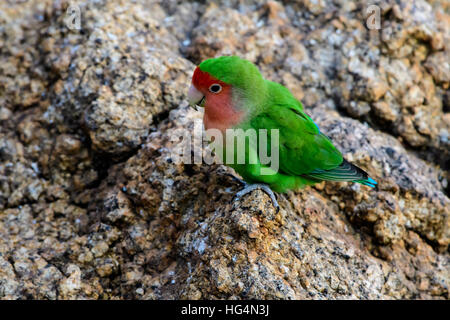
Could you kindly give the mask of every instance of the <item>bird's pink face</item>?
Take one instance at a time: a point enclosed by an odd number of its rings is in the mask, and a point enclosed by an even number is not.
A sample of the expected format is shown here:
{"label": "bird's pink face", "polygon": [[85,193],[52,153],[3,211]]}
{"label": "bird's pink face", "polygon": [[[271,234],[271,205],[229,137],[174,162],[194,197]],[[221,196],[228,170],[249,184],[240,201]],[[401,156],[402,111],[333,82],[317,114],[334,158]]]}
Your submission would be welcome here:
{"label": "bird's pink face", "polygon": [[188,94],[188,99],[191,106],[198,105],[205,108],[204,121],[205,129],[213,128],[223,131],[233,126],[241,121],[243,114],[243,112],[236,109],[232,102],[232,86],[212,76],[208,73],[203,71],[198,67],[194,71],[190,88]]}
{"label": "bird's pink face", "polygon": [[188,100],[191,105],[198,105],[202,107],[207,107],[208,105],[221,104],[228,104],[231,97],[231,86],[215,78],[208,73],[203,71],[198,67],[194,71],[191,84],[188,94]]}

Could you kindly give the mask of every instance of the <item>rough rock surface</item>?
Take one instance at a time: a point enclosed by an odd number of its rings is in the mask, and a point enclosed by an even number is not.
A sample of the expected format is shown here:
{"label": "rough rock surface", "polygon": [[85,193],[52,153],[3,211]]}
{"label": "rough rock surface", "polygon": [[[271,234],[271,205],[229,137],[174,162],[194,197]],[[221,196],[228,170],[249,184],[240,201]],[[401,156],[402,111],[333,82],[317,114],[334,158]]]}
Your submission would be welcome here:
{"label": "rough rock surface", "polygon": [[[450,9],[446,1],[285,1],[228,1],[220,3],[173,1],[80,1],[81,30],[67,28],[66,18],[67,0],[1,1],[0,6],[0,299],[171,299],[175,298],[264,299],[398,299],[448,299],[450,283],[449,251],[450,237],[449,164],[450,96]],[[227,174],[233,171],[221,165],[177,164],[171,157],[176,144],[170,139],[177,129],[192,128],[202,114],[187,107],[185,96],[194,66],[203,59],[224,54],[237,54],[258,64],[265,77],[283,83],[303,102],[310,115],[335,142],[347,159],[365,168],[380,184],[378,191],[348,183],[324,183],[279,196],[281,210],[276,214],[267,195],[257,190],[237,202],[230,202],[239,187]],[[380,6],[381,30],[369,30],[366,26],[366,8],[373,2]]]}

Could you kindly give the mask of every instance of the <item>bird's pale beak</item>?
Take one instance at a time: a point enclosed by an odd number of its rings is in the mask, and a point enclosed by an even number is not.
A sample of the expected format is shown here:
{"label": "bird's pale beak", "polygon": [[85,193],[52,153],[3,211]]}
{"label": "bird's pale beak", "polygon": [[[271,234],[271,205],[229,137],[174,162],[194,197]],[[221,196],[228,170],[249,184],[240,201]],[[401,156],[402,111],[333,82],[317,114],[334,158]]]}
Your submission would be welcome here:
{"label": "bird's pale beak", "polygon": [[189,105],[195,109],[197,110],[196,107],[197,106],[203,107],[204,99],[205,101],[205,97],[192,83],[191,85],[188,92],[188,97]]}

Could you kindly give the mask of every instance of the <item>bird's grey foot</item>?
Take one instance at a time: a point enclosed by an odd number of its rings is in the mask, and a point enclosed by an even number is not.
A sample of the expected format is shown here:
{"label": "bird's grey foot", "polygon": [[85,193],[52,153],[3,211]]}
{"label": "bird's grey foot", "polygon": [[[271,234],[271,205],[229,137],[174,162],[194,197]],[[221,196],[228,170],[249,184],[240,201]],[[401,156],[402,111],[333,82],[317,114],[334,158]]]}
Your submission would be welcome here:
{"label": "bird's grey foot", "polygon": [[276,209],[277,214],[280,209],[279,205],[276,199],[276,197],[274,193],[267,184],[249,184],[245,183],[245,187],[235,195],[233,201],[239,201],[241,197],[253,191],[254,190],[259,189],[266,193],[271,199],[272,203]]}

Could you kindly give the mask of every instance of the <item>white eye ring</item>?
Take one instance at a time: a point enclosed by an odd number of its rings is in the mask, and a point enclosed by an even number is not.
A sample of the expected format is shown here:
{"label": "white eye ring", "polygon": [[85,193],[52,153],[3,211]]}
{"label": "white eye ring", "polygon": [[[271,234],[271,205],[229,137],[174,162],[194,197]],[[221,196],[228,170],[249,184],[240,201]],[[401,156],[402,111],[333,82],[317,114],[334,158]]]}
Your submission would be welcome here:
{"label": "white eye ring", "polygon": [[209,91],[213,93],[217,93],[216,94],[222,91],[222,86],[219,84],[213,84],[209,87]]}

